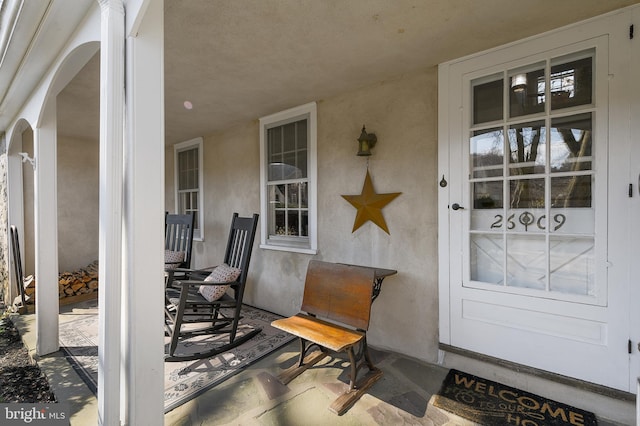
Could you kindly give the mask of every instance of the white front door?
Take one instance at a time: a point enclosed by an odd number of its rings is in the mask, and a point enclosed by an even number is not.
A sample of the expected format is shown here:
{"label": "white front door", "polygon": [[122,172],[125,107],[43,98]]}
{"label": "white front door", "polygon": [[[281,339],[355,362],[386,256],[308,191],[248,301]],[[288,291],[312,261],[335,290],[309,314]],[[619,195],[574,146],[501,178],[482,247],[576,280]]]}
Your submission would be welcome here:
{"label": "white front door", "polygon": [[441,195],[441,247],[441,343],[615,388],[631,391],[629,341],[629,250],[634,247],[623,231],[629,228],[628,201],[629,133],[623,117],[613,117],[611,112],[628,109],[628,100],[616,93],[630,74],[623,58],[624,47],[614,44],[624,37],[620,29],[620,17],[611,17],[448,64],[440,66],[441,108],[440,149],[446,149],[446,157],[441,152],[440,165],[443,177]]}

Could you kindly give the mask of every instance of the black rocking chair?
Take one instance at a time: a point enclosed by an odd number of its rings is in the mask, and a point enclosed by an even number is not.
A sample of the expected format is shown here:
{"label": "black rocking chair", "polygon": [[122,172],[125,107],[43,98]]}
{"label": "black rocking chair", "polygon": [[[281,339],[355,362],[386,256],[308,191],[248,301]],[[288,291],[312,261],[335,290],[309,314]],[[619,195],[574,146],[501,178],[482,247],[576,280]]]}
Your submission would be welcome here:
{"label": "black rocking chair", "polygon": [[165,216],[165,253],[168,251],[176,253],[182,253],[181,261],[173,262],[165,258],[165,268],[173,267],[174,268],[190,268],[193,239],[194,225],[195,216],[193,212],[186,214],[170,214],[166,211]]}
{"label": "black rocking chair", "polygon": [[[260,333],[262,329],[253,329],[241,335],[237,334],[240,319],[242,303],[259,215],[255,214],[251,217],[240,217],[234,212],[224,259],[224,263],[230,267],[239,269],[240,273],[235,281],[222,283],[203,280],[210,271],[196,270],[187,270],[185,279],[176,279],[166,285],[165,328],[170,340],[164,361],[186,361],[211,357],[229,350],[245,342]],[[223,344],[194,353],[193,348],[197,343],[191,344],[188,352],[177,351],[179,342],[200,335],[212,335],[227,335],[222,340]],[[205,299],[199,291],[200,285],[229,285],[234,296],[226,293],[219,299],[212,301]]]}

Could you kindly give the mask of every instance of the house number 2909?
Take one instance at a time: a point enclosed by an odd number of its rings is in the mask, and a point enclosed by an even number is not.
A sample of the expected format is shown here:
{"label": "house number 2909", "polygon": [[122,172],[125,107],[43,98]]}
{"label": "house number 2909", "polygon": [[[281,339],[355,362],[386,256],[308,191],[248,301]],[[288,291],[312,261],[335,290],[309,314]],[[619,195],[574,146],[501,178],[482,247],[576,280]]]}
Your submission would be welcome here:
{"label": "house number 2909", "polygon": [[[539,230],[546,230],[546,223],[545,225],[546,213],[537,218],[531,212],[525,211],[517,217],[517,221],[524,226],[525,231],[528,231],[528,227],[535,224]],[[566,216],[563,214],[556,214],[552,216],[555,223],[554,230],[555,231],[559,229],[566,223]],[[495,215],[494,217],[495,221],[491,225],[491,229],[501,228],[505,223],[503,215]],[[514,213],[507,217],[506,222],[506,230],[513,230],[516,226],[515,220],[516,218],[516,214]]]}

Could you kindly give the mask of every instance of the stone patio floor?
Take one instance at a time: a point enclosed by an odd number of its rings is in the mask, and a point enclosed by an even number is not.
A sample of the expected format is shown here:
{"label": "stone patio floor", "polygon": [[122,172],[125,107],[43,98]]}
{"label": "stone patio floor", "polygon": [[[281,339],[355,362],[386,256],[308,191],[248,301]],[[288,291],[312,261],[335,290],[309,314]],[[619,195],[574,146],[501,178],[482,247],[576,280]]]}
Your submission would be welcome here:
{"label": "stone patio floor", "polygon": [[[346,360],[339,357],[328,357],[284,387],[276,378],[279,372],[293,364],[297,359],[298,342],[294,341],[264,358],[212,389],[165,414],[165,425],[306,425],[459,425],[466,426],[474,423],[441,411],[428,404],[431,396],[437,392],[448,371],[445,367],[421,362],[392,352],[372,350],[373,361],[385,374],[345,415],[337,416],[327,408],[345,388],[347,383]],[[97,400],[60,352],[37,359],[39,366],[47,376],[59,401],[68,402],[72,413],[71,425],[97,425]],[[14,316],[14,322],[19,329],[30,352],[35,354],[35,315]],[[616,424],[599,419],[599,425],[612,425]],[[73,318],[62,313],[60,322]],[[75,307],[72,312],[82,312],[82,307]]]}

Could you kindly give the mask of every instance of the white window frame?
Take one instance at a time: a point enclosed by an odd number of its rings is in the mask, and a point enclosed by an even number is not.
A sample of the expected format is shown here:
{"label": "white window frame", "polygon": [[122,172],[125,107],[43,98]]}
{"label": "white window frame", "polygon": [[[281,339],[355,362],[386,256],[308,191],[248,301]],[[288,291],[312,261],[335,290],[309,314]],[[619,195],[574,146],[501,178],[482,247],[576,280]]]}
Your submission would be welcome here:
{"label": "white window frame", "polygon": [[[260,179],[261,217],[261,248],[266,249],[312,254],[317,254],[317,106],[314,101],[300,106],[276,113],[259,119],[260,127]],[[267,129],[302,119],[307,119],[309,136],[308,145],[308,171],[308,238],[300,241],[295,241],[295,237],[284,239],[269,238],[268,229],[268,206],[269,200],[267,186],[268,181],[267,148]]]}
{"label": "white window frame", "polygon": [[179,202],[180,198],[178,182],[179,176],[179,170],[178,153],[195,148],[197,149],[198,159],[198,188],[197,193],[198,198],[197,221],[197,226],[194,230],[193,239],[197,241],[204,241],[204,213],[203,208],[204,204],[203,177],[203,141],[202,137],[191,139],[174,145],[174,183],[175,205],[175,211],[180,214],[180,207]]}

